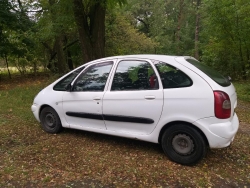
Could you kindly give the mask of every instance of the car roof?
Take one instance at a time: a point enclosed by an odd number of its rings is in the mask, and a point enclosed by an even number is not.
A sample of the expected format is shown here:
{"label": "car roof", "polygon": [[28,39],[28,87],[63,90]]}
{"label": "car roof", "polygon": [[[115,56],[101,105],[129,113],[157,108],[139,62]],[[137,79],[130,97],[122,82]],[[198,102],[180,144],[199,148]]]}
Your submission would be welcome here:
{"label": "car roof", "polygon": [[128,55],[114,56],[98,59],[91,61],[85,64],[86,65],[101,61],[106,61],[114,59],[127,59],[125,58],[131,59],[135,58],[136,59],[148,59],[162,61],[167,61],[176,62],[175,59],[175,58],[179,57],[177,58],[185,58],[190,56],[179,56],[165,55],[149,54],[136,54],[134,55]]}

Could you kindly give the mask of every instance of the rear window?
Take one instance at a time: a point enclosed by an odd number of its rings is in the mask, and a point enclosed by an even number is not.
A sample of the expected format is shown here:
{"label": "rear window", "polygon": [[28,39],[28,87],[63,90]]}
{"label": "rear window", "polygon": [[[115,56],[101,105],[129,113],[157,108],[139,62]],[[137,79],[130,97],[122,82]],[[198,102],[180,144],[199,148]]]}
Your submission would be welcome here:
{"label": "rear window", "polygon": [[199,69],[203,72],[213,80],[220,85],[224,87],[230,86],[231,84],[231,83],[228,78],[225,77],[215,70],[198,61],[194,59],[186,59],[186,61],[187,61]]}

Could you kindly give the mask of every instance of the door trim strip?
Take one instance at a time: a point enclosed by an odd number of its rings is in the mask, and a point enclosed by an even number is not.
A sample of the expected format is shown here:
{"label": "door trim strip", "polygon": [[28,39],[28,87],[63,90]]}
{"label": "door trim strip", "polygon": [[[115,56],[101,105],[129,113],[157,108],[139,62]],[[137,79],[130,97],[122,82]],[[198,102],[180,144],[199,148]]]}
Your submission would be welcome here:
{"label": "door trim strip", "polygon": [[140,117],[128,116],[117,115],[103,114],[88,113],[80,112],[66,112],[66,115],[73,117],[76,117],[90,119],[103,120],[108,121],[125,122],[136,123],[149,124],[153,124],[154,122],[154,120],[149,118]]}

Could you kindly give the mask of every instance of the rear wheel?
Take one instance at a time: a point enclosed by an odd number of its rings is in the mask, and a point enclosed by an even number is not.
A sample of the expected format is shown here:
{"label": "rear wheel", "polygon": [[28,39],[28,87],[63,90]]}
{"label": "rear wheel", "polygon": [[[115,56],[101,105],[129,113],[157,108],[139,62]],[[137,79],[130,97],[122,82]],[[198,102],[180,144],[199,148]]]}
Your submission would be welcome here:
{"label": "rear wheel", "polygon": [[201,134],[196,129],[185,124],[176,124],[166,129],[162,137],[161,141],[162,147],[165,153],[172,161],[185,165],[193,165],[199,162],[206,154],[207,150],[207,146],[205,141]]}
{"label": "rear wheel", "polygon": [[41,112],[40,117],[42,127],[46,132],[54,134],[60,132],[62,128],[61,122],[59,117],[55,110],[53,108],[49,107],[45,107]]}

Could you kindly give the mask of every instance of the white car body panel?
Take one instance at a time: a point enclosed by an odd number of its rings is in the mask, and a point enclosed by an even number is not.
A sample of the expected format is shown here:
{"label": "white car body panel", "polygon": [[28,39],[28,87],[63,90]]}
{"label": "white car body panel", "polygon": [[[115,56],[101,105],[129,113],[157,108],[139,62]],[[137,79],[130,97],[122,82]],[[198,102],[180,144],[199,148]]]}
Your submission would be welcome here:
{"label": "white car body panel", "polygon": [[[118,123],[115,121],[105,121],[108,130],[119,132],[126,132],[136,134],[150,134],[153,130],[157,124],[160,118],[162,110],[163,104],[163,94],[162,90],[150,90],[146,91],[129,91],[115,92],[117,91],[111,92],[106,92],[103,99],[103,114],[113,114],[123,116],[127,116],[146,117],[155,121],[152,124],[140,123],[124,122]],[[151,96],[154,99],[150,99]]]}
{"label": "white car body panel", "polygon": [[229,95],[231,103],[231,115],[230,120],[232,120],[233,116],[234,110],[237,106],[237,97],[235,89],[232,83],[230,86],[225,87],[221,86],[214,81],[207,75],[191,64],[189,63],[183,58],[178,57],[176,60],[177,61],[186,67],[193,71],[206,81],[209,84],[213,91],[219,90],[217,91],[223,91]]}
{"label": "white car body panel", "polygon": [[[55,109],[55,110],[58,114],[61,117],[60,115],[63,115],[63,105],[62,100],[64,92],[57,91],[51,92],[52,89],[53,91],[53,84],[54,86],[53,82],[52,84],[48,86],[41,91],[40,92],[35,99],[33,104],[32,107],[32,111],[36,119],[40,122],[40,110],[42,105],[45,105],[50,106]],[[65,119],[66,118],[61,118],[61,123],[62,123],[63,127],[68,128],[70,127],[68,123]]]}
{"label": "white car body panel", "polygon": [[218,119],[214,117],[201,119],[193,123],[195,126],[199,127],[206,136],[209,143],[210,148],[223,148],[229,146],[233,140],[235,135],[238,130],[239,125],[239,121],[237,116],[238,115],[234,114],[232,121],[225,121],[221,123],[218,123]]}
{"label": "white car body panel", "polygon": [[98,114],[102,115],[102,100],[104,92],[65,92],[63,96],[63,113],[64,117],[70,126],[71,127],[75,125],[77,126],[88,127],[96,128],[101,129],[106,129],[106,127],[104,121],[97,120],[93,119],[85,119],[79,118],[66,115],[67,112],[74,112],[94,114]]}

